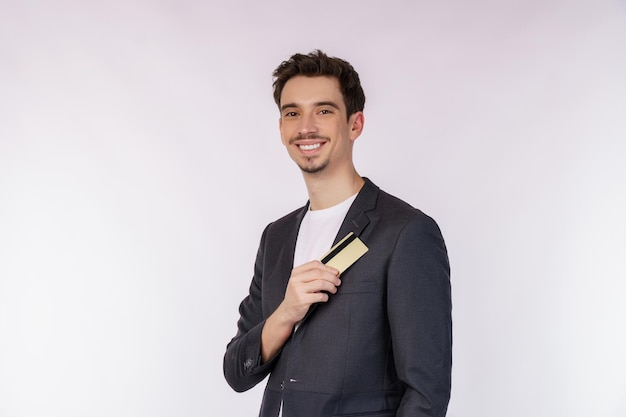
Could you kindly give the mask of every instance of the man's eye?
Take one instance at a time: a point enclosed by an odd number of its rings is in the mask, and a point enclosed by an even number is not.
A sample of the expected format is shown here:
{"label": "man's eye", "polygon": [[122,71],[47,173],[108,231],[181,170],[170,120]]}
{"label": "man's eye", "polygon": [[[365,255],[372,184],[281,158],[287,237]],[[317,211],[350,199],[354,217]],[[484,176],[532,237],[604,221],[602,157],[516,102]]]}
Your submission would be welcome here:
{"label": "man's eye", "polygon": [[287,112],[283,115],[286,117],[293,117],[297,116],[297,113],[293,111],[289,112]]}
{"label": "man's eye", "polygon": [[328,109],[324,109],[320,111],[320,114],[324,114],[323,115],[327,114],[331,114],[332,112],[332,111]]}

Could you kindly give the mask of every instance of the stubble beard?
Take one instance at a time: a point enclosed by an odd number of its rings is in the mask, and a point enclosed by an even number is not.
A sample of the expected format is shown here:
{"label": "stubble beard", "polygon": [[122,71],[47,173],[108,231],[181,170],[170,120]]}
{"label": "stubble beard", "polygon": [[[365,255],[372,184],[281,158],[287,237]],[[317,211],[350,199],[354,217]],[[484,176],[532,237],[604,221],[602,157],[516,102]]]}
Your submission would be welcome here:
{"label": "stubble beard", "polygon": [[309,174],[315,174],[321,172],[326,168],[328,164],[328,160],[322,162],[316,165],[314,161],[315,158],[311,157],[307,157],[306,162],[302,163],[297,163],[302,172]]}

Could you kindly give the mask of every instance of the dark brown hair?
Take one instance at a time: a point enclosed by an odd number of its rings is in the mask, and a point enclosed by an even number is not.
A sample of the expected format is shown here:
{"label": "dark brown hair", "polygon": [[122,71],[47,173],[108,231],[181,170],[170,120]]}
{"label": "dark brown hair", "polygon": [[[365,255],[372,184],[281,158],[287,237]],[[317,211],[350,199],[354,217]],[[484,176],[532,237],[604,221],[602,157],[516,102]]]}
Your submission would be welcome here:
{"label": "dark brown hair", "polygon": [[293,77],[301,75],[310,77],[317,76],[328,76],[336,78],[339,82],[341,91],[346,108],[348,118],[357,111],[363,111],[365,102],[365,97],[358,74],[348,62],[339,58],[328,56],[320,50],[316,50],[306,55],[302,54],[295,54],[285,61],[280,64],[273,73],[274,80],[273,84],[274,94],[274,99],[280,110],[280,99],[282,91],[287,81]]}

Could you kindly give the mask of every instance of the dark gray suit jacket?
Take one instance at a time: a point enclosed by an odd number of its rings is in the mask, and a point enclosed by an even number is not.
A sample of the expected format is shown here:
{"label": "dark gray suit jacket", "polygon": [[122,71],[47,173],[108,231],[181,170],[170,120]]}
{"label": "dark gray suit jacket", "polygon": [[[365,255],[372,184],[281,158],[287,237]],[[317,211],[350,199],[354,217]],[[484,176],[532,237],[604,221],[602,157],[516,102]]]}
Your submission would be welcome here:
{"label": "dark gray suit jacket", "polygon": [[224,371],[227,382],[237,391],[244,391],[254,386],[270,374],[260,412],[260,417],[276,417],[282,400],[284,417],[378,416],[397,417],[445,416],[450,394],[452,353],[451,297],[447,251],[437,224],[425,214],[383,191],[367,179],[348,212],[335,241],[354,231],[370,250],[341,275],[342,284],[328,302],[314,305],[297,330],[274,359],[264,364],[259,363],[261,333],[265,320],[282,301],[293,265],[294,250],[300,223],[308,207],[304,207],[268,225],[262,235],[249,294],[241,303],[237,334],[228,345],[224,358]]}

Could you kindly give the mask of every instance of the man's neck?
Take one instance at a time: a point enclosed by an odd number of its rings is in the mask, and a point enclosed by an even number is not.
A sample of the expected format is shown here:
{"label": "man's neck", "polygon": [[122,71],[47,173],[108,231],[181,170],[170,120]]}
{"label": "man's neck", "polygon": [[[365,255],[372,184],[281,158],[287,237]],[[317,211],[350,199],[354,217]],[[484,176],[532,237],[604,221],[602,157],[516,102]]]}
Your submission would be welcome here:
{"label": "man's neck", "polygon": [[312,174],[305,174],[304,178],[309,197],[311,210],[320,210],[328,208],[338,204],[344,201],[358,192],[365,182],[361,176],[353,169],[348,175],[336,176],[331,177],[322,175]]}

